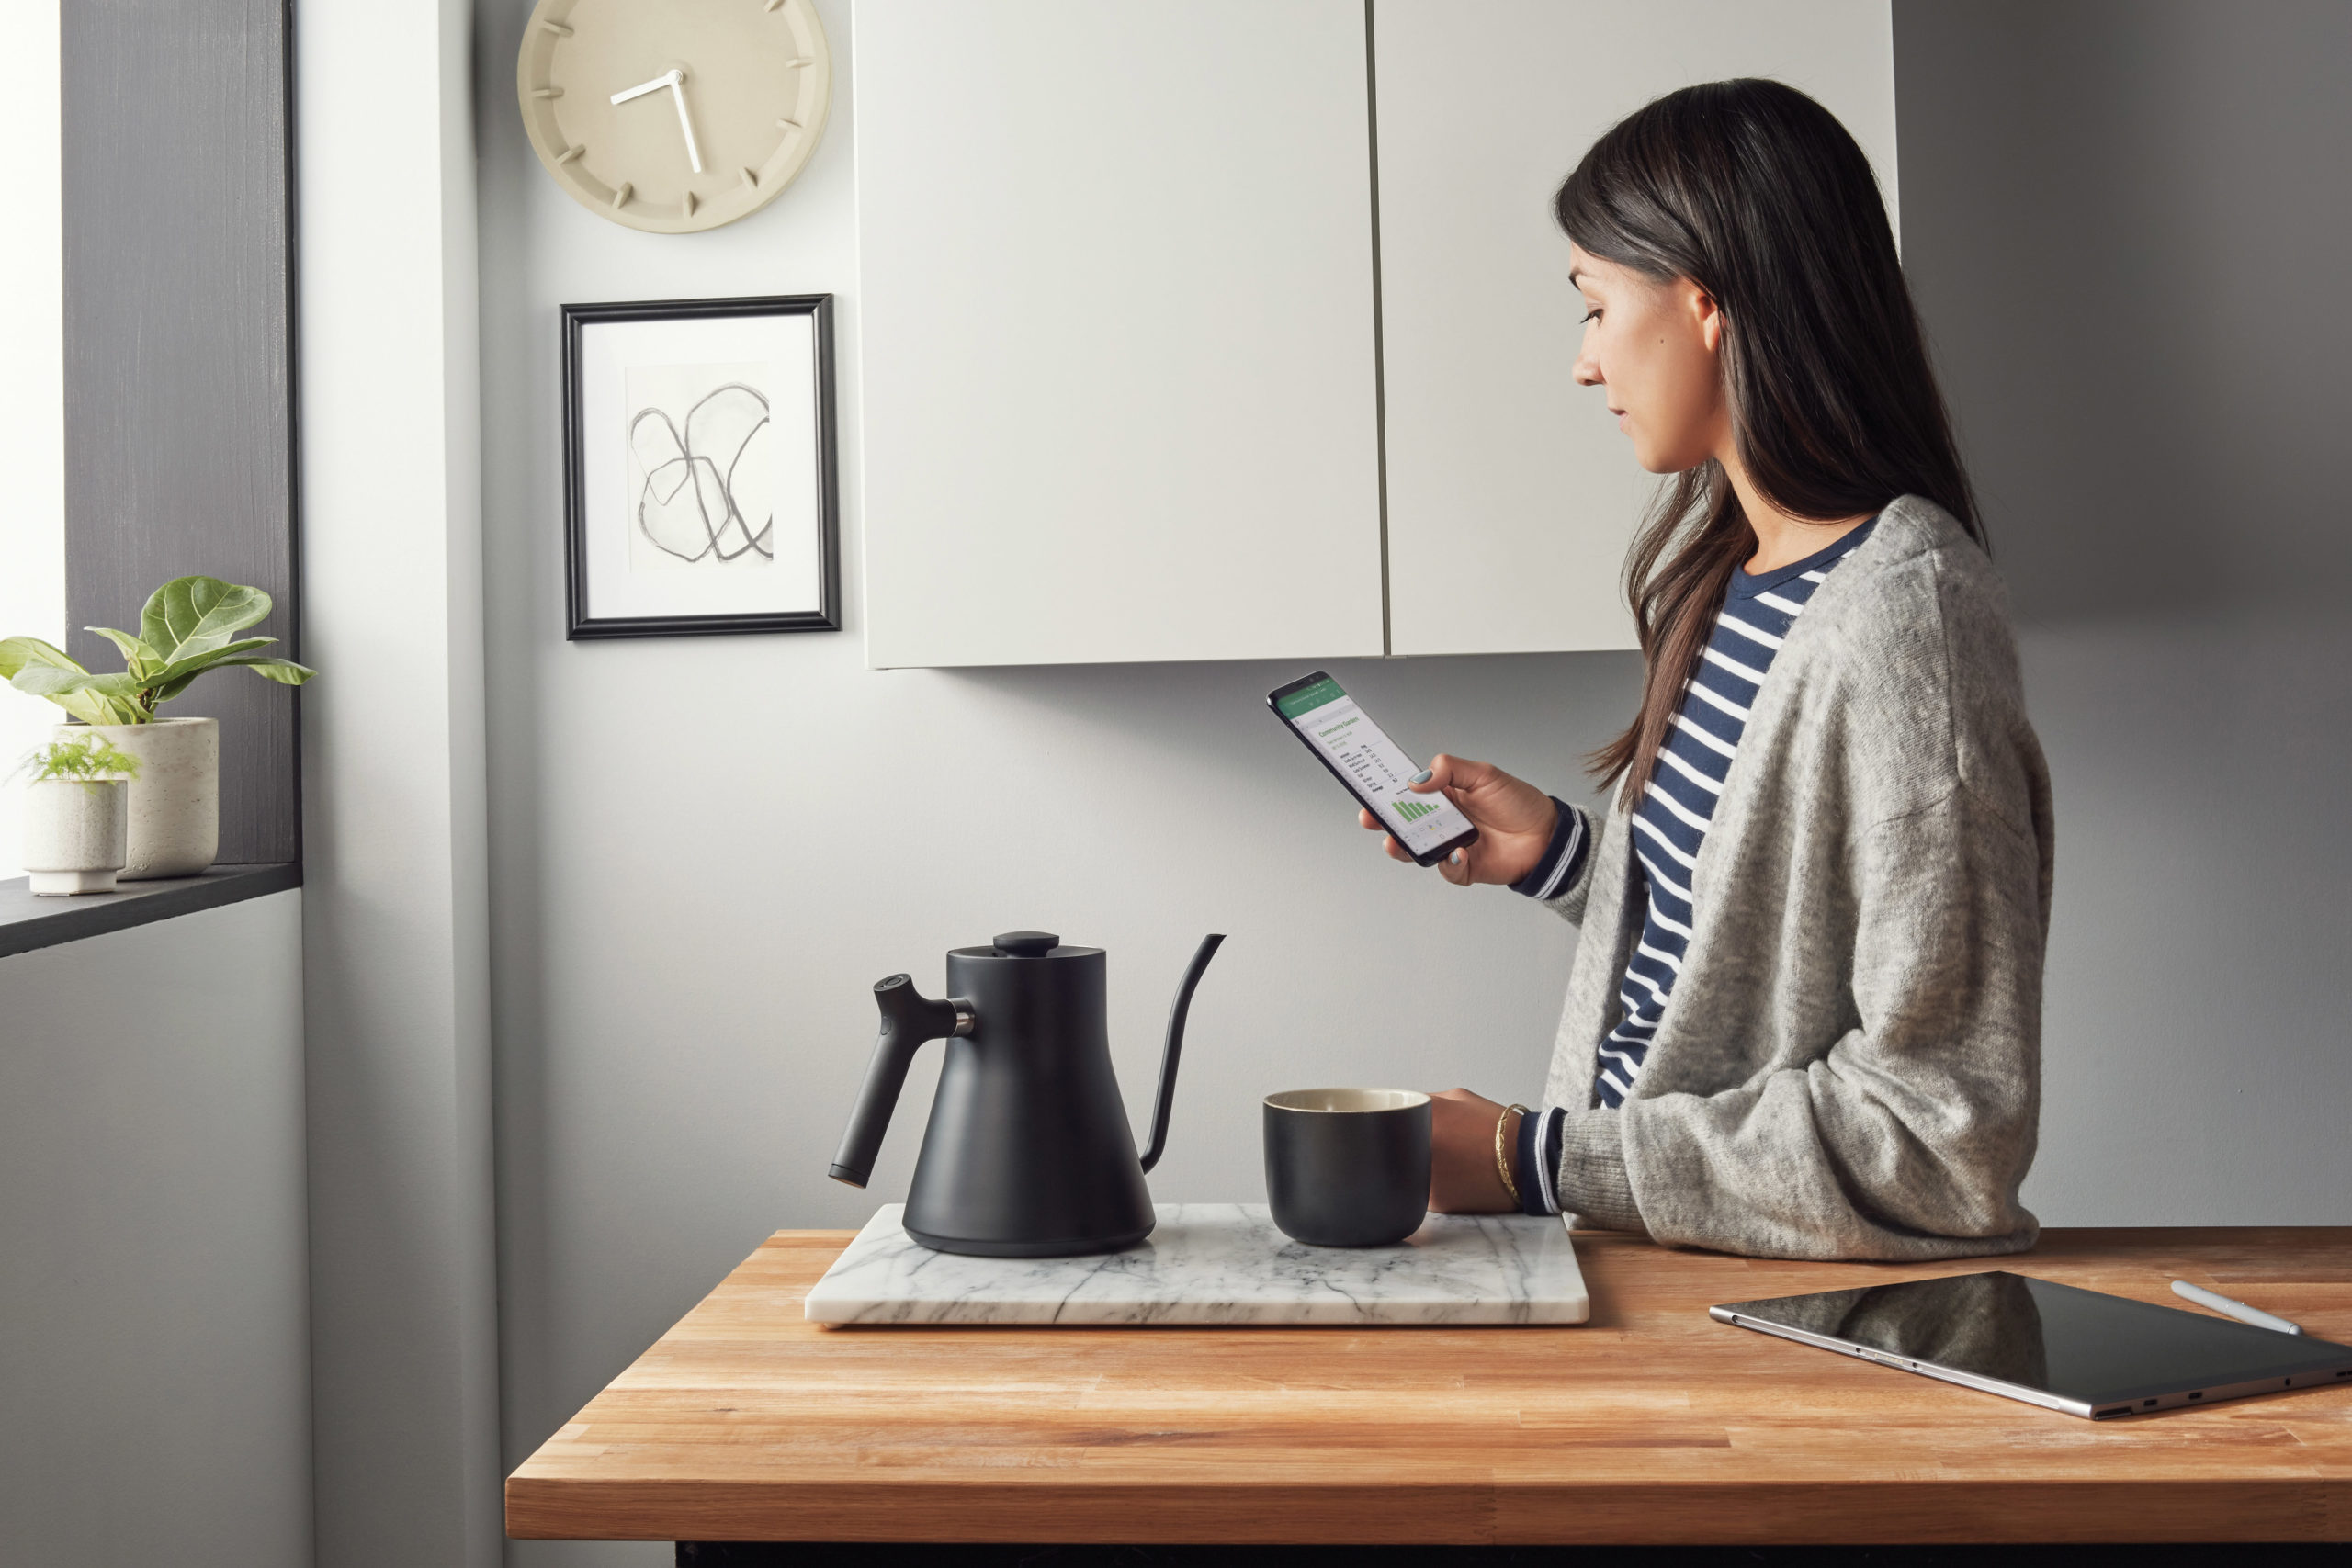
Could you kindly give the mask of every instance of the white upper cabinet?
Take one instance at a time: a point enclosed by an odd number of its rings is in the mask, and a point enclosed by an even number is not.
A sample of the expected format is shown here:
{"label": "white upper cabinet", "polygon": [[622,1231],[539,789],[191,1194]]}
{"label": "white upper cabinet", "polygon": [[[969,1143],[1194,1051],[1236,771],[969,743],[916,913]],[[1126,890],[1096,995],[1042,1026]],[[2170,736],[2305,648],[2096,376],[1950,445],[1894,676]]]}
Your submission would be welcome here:
{"label": "white upper cabinet", "polygon": [[861,256],[858,299],[867,656],[878,667],[1568,650],[1633,646],[1619,580],[1628,538],[1652,491],[1596,393],[1572,386],[1580,310],[1550,203],[1557,185],[1606,127],[1657,95],[1700,81],[1769,74],[1814,93],[1856,133],[1894,199],[1894,108],[1889,0],[859,0],[852,41]]}
{"label": "white upper cabinet", "polygon": [[1619,579],[1628,540],[1657,480],[1638,470],[1599,392],[1571,383],[1582,306],[1568,279],[1568,245],[1552,220],[1551,196],[1592,141],[1616,120],[1663,92],[1734,76],[1772,76],[1809,92],[1846,123],[1871,158],[1894,209],[1895,131],[1891,19],[1885,0],[1374,0],[1392,651],[1422,654],[1632,648],[1634,640]]}
{"label": "white upper cabinet", "polygon": [[1188,0],[1182,5],[1110,4],[1102,0],[859,0],[851,51],[861,254],[863,505],[868,661],[876,667],[1378,655],[1383,629],[1365,11],[1360,0]]}

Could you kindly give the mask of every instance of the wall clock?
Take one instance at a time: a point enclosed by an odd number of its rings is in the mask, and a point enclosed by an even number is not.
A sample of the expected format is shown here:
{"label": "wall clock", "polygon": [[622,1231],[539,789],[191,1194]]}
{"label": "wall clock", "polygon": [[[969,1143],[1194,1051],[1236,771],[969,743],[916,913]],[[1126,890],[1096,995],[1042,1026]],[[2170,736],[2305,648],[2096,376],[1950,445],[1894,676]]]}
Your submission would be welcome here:
{"label": "wall clock", "polygon": [[810,0],[537,0],[518,54],[517,86],[523,118],[535,152],[560,186],[594,212],[621,224],[650,232],[677,233],[711,229],[743,218],[774,199],[799,174],[817,146],[830,105],[831,67],[827,42]]}

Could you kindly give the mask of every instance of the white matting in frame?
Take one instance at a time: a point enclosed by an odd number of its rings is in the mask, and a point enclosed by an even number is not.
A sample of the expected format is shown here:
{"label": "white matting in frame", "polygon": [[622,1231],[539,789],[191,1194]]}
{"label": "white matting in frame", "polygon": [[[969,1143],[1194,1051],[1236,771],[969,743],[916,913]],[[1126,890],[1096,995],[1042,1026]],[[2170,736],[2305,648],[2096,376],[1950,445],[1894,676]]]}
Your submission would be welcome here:
{"label": "white matting in frame", "polygon": [[838,531],[829,295],[564,307],[570,637],[838,629]]}

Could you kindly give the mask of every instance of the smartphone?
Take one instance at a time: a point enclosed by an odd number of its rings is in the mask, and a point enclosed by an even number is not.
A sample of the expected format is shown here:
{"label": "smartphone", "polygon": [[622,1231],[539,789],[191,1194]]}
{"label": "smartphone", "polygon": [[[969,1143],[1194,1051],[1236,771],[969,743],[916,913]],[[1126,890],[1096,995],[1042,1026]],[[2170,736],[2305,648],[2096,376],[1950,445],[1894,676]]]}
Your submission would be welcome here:
{"label": "smartphone", "polygon": [[1442,793],[1413,794],[1408,782],[1420,771],[1327,671],[1316,671],[1274,690],[1266,697],[1270,707],[1362,806],[1372,812],[1391,836],[1419,865],[1429,866],[1477,840],[1478,830]]}

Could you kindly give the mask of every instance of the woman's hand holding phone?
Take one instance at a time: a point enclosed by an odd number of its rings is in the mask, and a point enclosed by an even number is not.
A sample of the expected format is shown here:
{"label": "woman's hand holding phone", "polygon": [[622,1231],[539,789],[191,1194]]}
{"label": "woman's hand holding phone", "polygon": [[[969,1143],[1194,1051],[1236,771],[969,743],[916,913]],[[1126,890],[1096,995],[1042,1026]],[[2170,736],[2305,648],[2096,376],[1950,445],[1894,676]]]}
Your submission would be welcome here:
{"label": "woman's hand holding phone", "polygon": [[[1437,864],[1442,875],[1459,886],[1476,883],[1510,884],[1525,878],[1542,860],[1557,822],[1557,807],[1544,792],[1486,762],[1440,754],[1409,787],[1416,793],[1443,793],[1479,830],[1479,839]],[[1369,810],[1358,810],[1361,826],[1383,835],[1384,849],[1390,858],[1412,863],[1413,860]]]}

